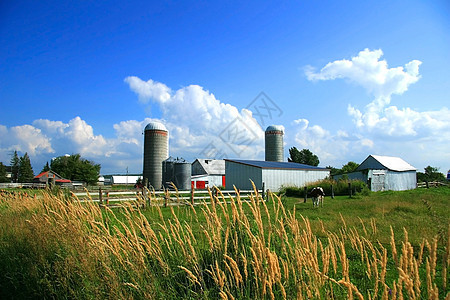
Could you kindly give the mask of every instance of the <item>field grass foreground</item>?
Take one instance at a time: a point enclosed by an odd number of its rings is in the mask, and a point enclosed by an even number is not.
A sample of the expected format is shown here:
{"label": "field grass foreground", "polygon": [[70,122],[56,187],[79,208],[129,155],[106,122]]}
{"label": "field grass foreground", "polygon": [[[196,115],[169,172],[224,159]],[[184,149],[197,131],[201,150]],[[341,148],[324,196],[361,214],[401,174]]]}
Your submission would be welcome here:
{"label": "field grass foreground", "polygon": [[272,197],[265,203],[256,194],[249,203],[227,196],[212,197],[211,203],[197,206],[137,208],[129,203],[118,209],[101,208],[93,202],[83,203],[62,194],[56,196],[49,193],[33,196],[22,193],[0,194],[0,298],[77,298],[81,299],[116,298],[172,298],[221,299],[339,298],[379,299],[424,298],[435,299],[449,297],[448,277],[450,260],[448,201],[450,197],[449,188],[438,189],[374,193],[368,196],[326,198],[325,207],[313,209],[311,202],[305,204],[302,199]]}

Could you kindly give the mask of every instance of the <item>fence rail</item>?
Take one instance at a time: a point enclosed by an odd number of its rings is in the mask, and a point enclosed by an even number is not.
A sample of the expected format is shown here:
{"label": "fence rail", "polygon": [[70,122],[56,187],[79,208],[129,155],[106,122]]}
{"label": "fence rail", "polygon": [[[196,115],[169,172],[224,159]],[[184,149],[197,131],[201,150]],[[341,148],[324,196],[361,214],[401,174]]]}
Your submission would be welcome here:
{"label": "fence rail", "polygon": [[424,188],[435,187],[444,186],[448,186],[448,184],[442,182],[436,181],[432,181],[434,182],[421,182],[417,184],[417,188]]}
{"label": "fence rail", "polygon": [[[210,196],[208,190],[201,190],[171,191],[150,191],[145,189],[143,190],[140,189],[135,191],[120,191],[102,190],[100,187],[98,190],[94,190],[82,192],[72,192],[73,195],[80,199],[80,201],[90,201],[99,202],[99,204],[104,204],[109,205],[114,203],[134,201],[143,202],[153,205],[170,206],[170,205],[195,204],[210,200]],[[240,190],[239,193],[241,199],[249,199],[251,194],[255,194],[255,190]],[[230,196],[236,195],[236,190],[221,190],[220,192],[225,196],[232,195]],[[213,189],[210,194],[218,196],[220,195],[217,189]],[[265,196],[263,190],[256,191],[264,198]]]}

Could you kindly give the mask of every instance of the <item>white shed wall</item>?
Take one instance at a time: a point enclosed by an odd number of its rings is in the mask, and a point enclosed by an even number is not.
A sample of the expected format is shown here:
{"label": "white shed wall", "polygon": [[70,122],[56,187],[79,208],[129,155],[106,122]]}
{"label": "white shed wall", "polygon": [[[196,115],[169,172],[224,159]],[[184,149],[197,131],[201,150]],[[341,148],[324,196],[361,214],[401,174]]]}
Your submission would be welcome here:
{"label": "white shed wall", "polygon": [[[387,170],[369,170],[368,174],[368,178],[371,178],[371,186],[372,184],[371,191],[389,190],[398,191],[406,190],[415,189],[417,180],[416,177],[416,171],[409,171],[399,172]],[[383,185],[378,185],[374,184],[377,176],[385,177],[380,180],[383,182]]]}
{"label": "white shed wall", "polygon": [[328,170],[321,171],[311,170],[298,170],[276,169],[262,169],[262,180],[265,184],[265,189],[269,189],[274,192],[278,192],[282,186],[297,186],[301,187],[309,183],[324,179],[330,175],[330,171]]}

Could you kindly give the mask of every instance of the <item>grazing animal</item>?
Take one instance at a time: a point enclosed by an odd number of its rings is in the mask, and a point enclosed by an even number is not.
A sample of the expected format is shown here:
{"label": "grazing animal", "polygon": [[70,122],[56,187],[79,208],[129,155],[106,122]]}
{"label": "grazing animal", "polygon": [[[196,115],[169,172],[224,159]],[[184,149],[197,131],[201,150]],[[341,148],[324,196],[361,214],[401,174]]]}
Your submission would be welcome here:
{"label": "grazing animal", "polygon": [[310,194],[312,198],[313,202],[313,207],[319,207],[320,203],[321,204],[323,208],[323,202],[325,194],[322,188],[320,187],[316,187],[311,190]]}

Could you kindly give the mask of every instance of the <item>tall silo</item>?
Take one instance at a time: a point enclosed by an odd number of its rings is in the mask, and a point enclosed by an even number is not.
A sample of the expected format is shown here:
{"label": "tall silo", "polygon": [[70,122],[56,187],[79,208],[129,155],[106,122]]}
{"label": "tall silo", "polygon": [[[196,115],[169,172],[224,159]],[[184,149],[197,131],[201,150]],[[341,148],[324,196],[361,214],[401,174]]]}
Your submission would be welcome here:
{"label": "tall silo", "polygon": [[268,126],[265,132],[265,161],[272,161],[283,162],[284,160],[283,139],[284,131],[284,127],[280,125],[272,125]]}
{"label": "tall silo", "polygon": [[168,158],[168,131],[162,123],[156,122],[151,122],[145,127],[144,140],[143,174],[144,182],[148,182],[148,185],[153,187],[155,189],[160,189],[162,186],[162,162]]}
{"label": "tall silo", "polygon": [[174,165],[174,183],[178,190],[189,190],[191,187],[191,163],[190,163],[185,160],[181,158],[182,159],[177,159],[177,160]]}

